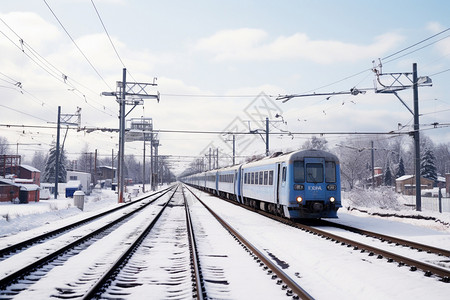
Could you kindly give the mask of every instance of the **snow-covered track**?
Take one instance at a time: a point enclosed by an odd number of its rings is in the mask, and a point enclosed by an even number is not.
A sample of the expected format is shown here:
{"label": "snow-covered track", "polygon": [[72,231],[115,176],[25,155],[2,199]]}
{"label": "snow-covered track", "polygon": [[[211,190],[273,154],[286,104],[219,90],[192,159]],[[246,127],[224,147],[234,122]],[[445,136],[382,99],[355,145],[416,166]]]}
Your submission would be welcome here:
{"label": "snow-covered track", "polygon": [[230,225],[188,188],[187,188],[191,193],[215,218],[235,239],[241,245],[247,250],[254,259],[268,274],[272,274],[272,279],[277,279],[276,284],[282,285],[282,289],[286,289],[286,295],[291,296],[295,299],[313,299],[313,297],[294,280],[287,275],[281,268],[274,263],[252,244],[242,235]]}
{"label": "snow-covered track", "polygon": [[183,194],[186,216],[186,221],[187,231],[189,239],[189,245],[191,257],[192,275],[193,282],[195,286],[193,291],[195,294],[195,298],[199,300],[207,299],[207,295],[205,285],[202,281],[200,260],[199,259],[196,241],[195,240],[195,235],[191,217],[187,202],[186,197],[184,193],[184,185],[183,188]]}
{"label": "snow-covered track", "polygon": [[[0,295],[15,295],[26,289],[28,285],[30,285],[42,278],[50,270],[59,265],[64,264],[68,257],[76,255],[93,243],[102,238],[118,227],[139,212],[153,203],[170,191],[166,190],[164,193],[132,210],[125,212],[119,217],[110,222],[100,226],[86,234],[81,236],[57,249],[38,257],[30,263],[21,266],[21,261],[17,261],[18,268],[13,270],[9,270],[4,276],[0,278]],[[16,256],[12,256],[2,263],[13,262]],[[9,288],[17,282],[20,287],[15,287]]]}
{"label": "snow-covered track", "polygon": [[[335,243],[339,243],[343,246],[349,247],[356,251],[366,252],[371,256],[376,255],[378,259],[386,259],[388,263],[397,262],[399,267],[404,266],[408,266],[412,272],[418,269],[423,271],[425,276],[429,277],[438,276],[443,283],[450,283],[450,269],[423,261],[414,259],[408,256],[385,250],[380,247],[377,247],[335,234],[320,229],[313,226],[302,224],[295,221],[291,220],[243,205],[235,201],[223,198],[220,199],[278,221],[287,225],[298,228],[308,233],[322,237]],[[447,250],[436,248],[433,251],[431,246],[427,248],[427,246],[412,242],[409,242],[408,246],[412,249],[418,249],[422,248],[427,250],[422,250],[429,252],[447,256],[448,252]],[[400,242],[394,242],[400,246],[401,246],[408,241]]]}
{"label": "snow-covered track", "polygon": [[156,215],[152,220],[146,227],[123,252],[105,271],[92,285],[90,289],[84,294],[83,299],[87,299],[100,298],[102,293],[106,290],[106,286],[110,285],[115,278],[118,273],[124,266],[133,254],[156,224],[174,196],[178,188],[176,188],[174,192],[168,201],[164,204],[162,208]]}
{"label": "snow-covered track", "polygon": [[450,257],[450,250],[439,248],[429,245],[427,245],[408,240],[403,239],[396,237],[383,234],[358,228],[352,226],[341,224],[334,222],[326,220],[320,220],[320,225],[336,227],[342,229],[370,237],[376,238],[383,242],[392,243],[420,251],[424,251],[428,253],[433,253],[440,256],[445,256]]}
{"label": "snow-covered track", "polygon": [[50,239],[54,238],[70,231],[81,226],[117,211],[125,209],[129,206],[141,201],[149,197],[153,197],[159,194],[163,194],[173,188],[173,186],[166,189],[162,190],[156,192],[139,199],[128,202],[120,206],[115,207],[111,209],[91,216],[66,225],[51,231],[46,232],[10,245],[1,249],[0,250],[0,261],[5,259],[14,254],[16,254],[38,243],[42,243]]}

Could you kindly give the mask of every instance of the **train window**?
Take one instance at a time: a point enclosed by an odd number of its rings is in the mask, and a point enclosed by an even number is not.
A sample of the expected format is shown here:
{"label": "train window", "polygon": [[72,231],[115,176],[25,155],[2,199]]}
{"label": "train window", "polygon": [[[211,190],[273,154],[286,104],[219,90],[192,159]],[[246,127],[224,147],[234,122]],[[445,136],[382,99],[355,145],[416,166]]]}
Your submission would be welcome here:
{"label": "train window", "polygon": [[324,175],[323,164],[321,163],[310,163],[306,165],[307,182],[316,183],[323,182],[324,180]]}
{"label": "train window", "polygon": [[268,185],[268,171],[264,171],[264,185]]}
{"label": "train window", "polygon": [[304,162],[302,161],[294,161],[294,182],[298,183],[302,183],[305,181],[305,177]]}
{"label": "train window", "polygon": [[270,171],[269,172],[269,185],[273,185],[273,170],[272,170]]}
{"label": "train window", "polygon": [[247,177],[248,174],[246,172],[244,175],[244,183],[247,184],[248,184]]}
{"label": "train window", "polygon": [[282,182],[285,182],[286,180],[286,167],[283,167],[282,172]]}
{"label": "train window", "polygon": [[259,177],[258,176],[258,172],[255,172],[255,184],[258,185],[258,181]]}
{"label": "train window", "polygon": [[262,185],[263,183],[263,171],[260,171],[259,174],[259,185]]}
{"label": "train window", "polygon": [[254,174],[255,175],[253,171],[251,174],[251,184],[254,184],[255,180],[254,176],[255,178]]}

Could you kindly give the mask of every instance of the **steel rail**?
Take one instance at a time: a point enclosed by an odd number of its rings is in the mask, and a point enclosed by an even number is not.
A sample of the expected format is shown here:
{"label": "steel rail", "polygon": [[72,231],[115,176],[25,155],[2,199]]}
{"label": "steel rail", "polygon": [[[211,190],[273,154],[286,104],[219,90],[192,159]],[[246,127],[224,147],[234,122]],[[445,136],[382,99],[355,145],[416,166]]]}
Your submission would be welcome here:
{"label": "steel rail", "polygon": [[22,241],[4,248],[0,249],[0,257],[3,257],[19,249],[27,248],[29,246],[39,241],[43,240],[70,230],[92,221],[96,219],[117,211],[143,200],[143,199],[165,192],[174,187],[169,187],[169,188],[153,193],[149,195],[142,199],[135,200],[131,202],[126,203],[122,205],[103,212],[72,223],[59,228],[33,237]]}
{"label": "steel rail", "polygon": [[183,190],[183,195],[185,207],[186,219],[187,227],[191,257],[192,266],[195,277],[195,298],[200,300],[207,299],[207,295],[206,291],[205,286],[202,281],[202,277],[200,276],[201,272],[201,268],[200,261],[198,255],[197,247],[193,227],[192,220],[190,214],[189,209],[186,198],[184,192],[184,187]]}
{"label": "steel rail", "polygon": [[425,251],[429,253],[433,253],[439,255],[450,257],[450,250],[434,247],[435,246],[426,245],[412,241],[406,240],[399,238],[382,234],[358,228],[353,227],[348,225],[340,224],[331,221],[325,220],[321,220],[322,224],[350,231],[356,233],[364,235],[369,236],[385,241],[398,244],[417,249],[421,251]]}
{"label": "steel rail", "polygon": [[0,279],[0,289],[4,289],[6,287],[10,285],[18,279],[25,276],[34,270],[49,262],[53,260],[60,255],[69,250],[79,245],[106,230],[122,221],[140,211],[167,193],[167,190],[165,193],[132,211],[109,223],[93,231],[86,235],[79,238],[60,248],[55,251],[35,260],[35,261],[28,265],[22,267],[1,278]]}
{"label": "steel rail", "polygon": [[298,228],[310,233],[326,238],[341,244],[354,247],[354,250],[369,251],[369,254],[378,254],[380,258],[386,257],[389,262],[395,261],[399,263],[399,266],[406,265],[410,266],[411,271],[415,271],[417,268],[423,270],[426,276],[430,277],[432,274],[439,276],[443,282],[450,283],[450,269],[443,268],[427,263],[422,262],[400,255],[387,251],[352,240],[306,225],[298,223],[282,217],[273,215],[267,212],[246,206],[238,202],[223,198],[219,198],[228,202],[246,209],[260,214],[290,226]]}
{"label": "steel rail", "polygon": [[223,219],[218,215],[208,206],[196,195],[188,188],[187,188],[198,201],[218,220],[220,224],[226,228],[229,232],[237,238],[251,251],[267,266],[290,288],[292,292],[302,299],[315,299],[310,295],[292,279],[285,273],[275,264],[269,259],[246,239],[237,231]]}
{"label": "steel rail", "polygon": [[112,277],[114,277],[118,269],[128,260],[135,250],[142,242],[148,235],[167,207],[169,203],[172,199],[177,190],[176,188],[174,192],[169,199],[158,213],[142,232],[135,239],[131,244],[110,267],[91,287],[84,295],[82,299],[90,299],[97,298],[100,294],[102,289]]}

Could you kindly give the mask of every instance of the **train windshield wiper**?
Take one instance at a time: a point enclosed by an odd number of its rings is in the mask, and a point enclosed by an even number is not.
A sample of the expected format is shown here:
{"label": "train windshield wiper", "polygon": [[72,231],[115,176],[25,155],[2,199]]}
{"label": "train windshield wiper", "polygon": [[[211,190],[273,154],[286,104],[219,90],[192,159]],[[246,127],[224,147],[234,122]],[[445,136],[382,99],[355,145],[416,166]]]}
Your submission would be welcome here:
{"label": "train windshield wiper", "polygon": [[314,176],[312,172],[308,172],[308,174],[307,172],[309,180],[311,180],[310,182],[314,183],[318,183],[319,182],[315,176]]}

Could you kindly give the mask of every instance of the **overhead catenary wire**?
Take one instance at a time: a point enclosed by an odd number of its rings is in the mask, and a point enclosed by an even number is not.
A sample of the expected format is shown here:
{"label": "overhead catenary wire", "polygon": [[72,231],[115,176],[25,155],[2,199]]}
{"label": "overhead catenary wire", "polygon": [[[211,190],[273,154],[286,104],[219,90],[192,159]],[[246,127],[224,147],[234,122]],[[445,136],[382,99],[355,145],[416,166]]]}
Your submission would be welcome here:
{"label": "overhead catenary wire", "polygon": [[[116,118],[117,115],[113,115],[104,111],[106,108],[113,113],[116,113],[111,110],[103,104],[91,98],[86,96],[80,89],[70,82],[70,80],[82,86],[87,89],[89,89],[92,93],[96,93],[87,87],[78,82],[74,79],[66,75],[50,62],[36,51],[32,46],[28,44],[22,39],[20,35],[15,32],[1,17],[0,19],[3,24],[18,38],[20,42],[20,46],[2,31],[0,32],[25,55],[33,62],[39,67],[47,73],[58,81],[69,86],[70,87],[69,91],[76,91],[78,92],[77,96],[81,98],[87,104],[93,108],[103,113]],[[87,101],[88,98],[91,101],[95,102],[103,107],[103,110],[96,107]],[[23,90],[23,85],[19,87]],[[15,79],[9,78],[13,81]],[[42,103],[46,103],[42,101]]]}
{"label": "overhead catenary wire", "polygon": [[412,48],[435,37],[446,32],[450,30],[450,28],[448,28],[446,29],[441,31],[431,36],[420,41],[409,46],[389,55],[382,58],[381,60],[385,60],[396,55]]}
{"label": "overhead catenary wire", "polygon": [[46,0],[43,0],[46,5],[59,24],[61,26],[72,42],[88,63],[95,72],[101,79],[105,84],[111,91],[114,91],[102,76],[89,59],[86,55],[81,49],[67,30],[59,19]]}

